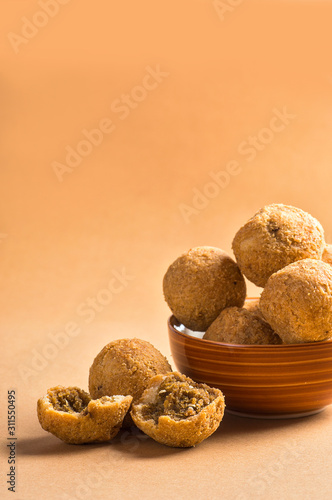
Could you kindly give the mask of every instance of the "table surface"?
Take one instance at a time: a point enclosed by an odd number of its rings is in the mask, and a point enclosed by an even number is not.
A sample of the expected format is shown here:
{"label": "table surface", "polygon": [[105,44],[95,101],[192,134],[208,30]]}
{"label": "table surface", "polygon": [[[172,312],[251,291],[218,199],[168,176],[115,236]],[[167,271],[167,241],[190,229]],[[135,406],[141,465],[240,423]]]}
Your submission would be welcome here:
{"label": "table surface", "polygon": [[[40,428],[36,413],[36,402],[52,385],[75,385],[87,389],[89,367],[100,349],[113,339],[137,337],[150,341],[172,361],[167,334],[168,307],[163,300],[161,282],[167,267],[179,254],[196,245],[218,246],[231,254],[231,242],[238,228],[263,205],[276,202],[298,206],[318,217],[324,227],[327,241],[332,242],[331,208],[332,104],[331,28],[332,2],[316,1],[249,1],[168,0],[167,5],[153,0],[114,2],[99,0],[98,7],[72,0],[7,2],[0,23],[3,43],[1,49],[0,289],[1,373],[1,434],[4,445],[7,437],[7,390],[16,390],[17,483],[15,499],[165,498],[286,499],[323,499],[330,495],[332,466],[332,407],[312,417],[283,420],[255,420],[226,414],[216,433],[194,449],[165,448],[132,428],[105,445],[68,446]],[[1,498],[13,498],[3,483],[8,470],[7,450],[3,445],[1,463]],[[248,296],[258,296],[261,291],[248,282]]]}

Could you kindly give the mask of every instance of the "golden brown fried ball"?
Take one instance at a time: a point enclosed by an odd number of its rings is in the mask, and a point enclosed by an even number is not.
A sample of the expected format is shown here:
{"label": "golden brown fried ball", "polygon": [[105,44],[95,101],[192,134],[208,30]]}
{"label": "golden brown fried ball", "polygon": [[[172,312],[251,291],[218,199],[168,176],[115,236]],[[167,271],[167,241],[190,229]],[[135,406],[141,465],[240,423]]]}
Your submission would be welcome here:
{"label": "golden brown fried ball", "polygon": [[187,377],[177,372],[173,372],[166,375],[158,375],[151,379],[147,388],[138,402],[132,405],[131,416],[138,428],[158,442],[162,444],[174,447],[191,447],[197,445],[212,434],[218,427],[223,417],[225,405],[223,394],[220,390],[210,387],[205,384],[199,384]]}
{"label": "golden brown fried ball", "polygon": [[89,390],[92,397],[97,398],[119,394],[127,395],[131,395],[134,402],[138,400],[145,389],[150,378],[160,373],[164,374],[172,370],[170,365],[167,360],[153,345],[146,341],[136,338],[131,339],[118,339],[106,345],[95,358],[90,369],[89,378]]}
{"label": "golden brown fried ball", "polygon": [[220,314],[207,330],[203,338],[204,339],[233,344],[258,344],[262,345],[271,344],[281,344],[281,340],[278,336],[272,329],[269,324],[258,316],[243,308],[232,307],[223,310]]}
{"label": "golden brown fried ball", "polygon": [[163,284],[164,297],[175,317],[188,328],[195,331],[205,331],[223,309],[232,306],[243,306],[246,294],[246,286],[244,278],[234,260],[225,252],[217,248],[206,246],[193,248],[183,254],[170,265],[164,277]]}
{"label": "golden brown fried ball", "polygon": [[109,440],[116,436],[120,429],[124,418],[128,411],[132,401],[132,397],[119,395],[110,397],[103,397],[100,399],[92,400],[89,394],[77,387],[69,387],[57,386],[47,390],[47,395],[37,401],[37,412],[39,421],[43,429],[53,434],[57,437],[66,442],[72,444],[78,444],[100,442]]}
{"label": "golden brown fried ball", "polygon": [[322,260],[327,263],[331,265],[332,265],[332,246],[331,244],[327,244],[324,249],[322,257]]}
{"label": "golden brown fried ball", "polygon": [[306,259],[291,264],[271,276],[268,281],[260,299],[260,307],[264,317],[285,343],[300,343],[326,340],[332,336],[332,269],[330,265],[319,260]]}
{"label": "golden brown fried ball", "polygon": [[322,254],[325,246],[323,229],[321,225],[314,217],[300,209],[290,206],[279,204],[272,204],[262,208],[238,231],[233,240],[233,249],[236,260],[243,274],[257,286],[264,287],[269,277],[275,272],[293,262],[306,258],[321,259]]}

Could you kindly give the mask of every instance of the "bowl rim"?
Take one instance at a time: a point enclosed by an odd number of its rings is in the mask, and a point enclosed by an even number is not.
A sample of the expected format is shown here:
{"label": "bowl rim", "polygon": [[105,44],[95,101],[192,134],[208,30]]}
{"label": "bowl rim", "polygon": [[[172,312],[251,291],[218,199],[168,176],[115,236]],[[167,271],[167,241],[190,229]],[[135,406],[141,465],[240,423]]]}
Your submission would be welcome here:
{"label": "bowl rim", "polygon": [[300,343],[278,344],[239,344],[227,343],[196,337],[180,331],[175,328],[173,324],[175,321],[181,325],[182,323],[176,319],[176,318],[173,314],[167,319],[168,326],[171,331],[177,335],[181,336],[185,339],[189,339],[193,341],[198,343],[202,342],[206,344],[228,348],[234,348],[249,349],[253,348],[258,349],[270,349],[268,350],[276,349],[281,350],[288,349],[304,349],[316,346],[325,346],[332,345],[332,338],[328,340],[323,341],[309,342]]}

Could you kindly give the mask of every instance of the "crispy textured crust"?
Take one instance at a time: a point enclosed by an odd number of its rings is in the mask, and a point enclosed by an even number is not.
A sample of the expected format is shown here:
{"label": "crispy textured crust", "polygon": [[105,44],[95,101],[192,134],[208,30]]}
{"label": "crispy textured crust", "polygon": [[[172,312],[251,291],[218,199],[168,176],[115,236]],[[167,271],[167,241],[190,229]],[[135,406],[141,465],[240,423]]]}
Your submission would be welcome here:
{"label": "crispy textured crust", "polygon": [[331,266],[321,261],[310,259],[305,259],[289,265],[271,276],[268,281],[260,299],[260,306],[263,316],[282,339],[284,343],[300,343],[314,341],[320,341],[328,339],[332,336],[332,270]]}
{"label": "crispy textured crust", "polygon": [[164,374],[171,371],[171,367],[166,358],[150,343],[140,339],[135,338],[131,339],[122,339],[116,340],[106,345],[95,358],[90,369],[89,378],[89,390],[92,397],[96,399],[105,396],[109,396],[118,394],[131,395],[134,403],[138,400],[145,389],[149,380],[154,376],[160,373]]}
{"label": "crispy textured crust", "polygon": [[[43,429],[51,433],[67,443],[74,444],[80,444],[107,441],[113,438],[119,432],[124,418],[130,407],[132,400],[132,396],[125,396],[105,397],[95,400],[91,400],[89,394],[82,390],[76,387],[67,387],[58,386],[48,390],[47,395],[37,401],[37,412],[39,421]],[[82,410],[78,412],[69,405],[63,405],[63,400],[68,400],[70,396],[74,396]],[[60,405],[55,403],[61,399]],[[63,410],[59,409],[61,406]]]}
{"label": "crispy textured crust", "polygon": [[[177,372],[173,372],[166,375],[158,375],[151,380],[138,403],[132,405],[131,415],[136,425],[145,433],[158,442],[165,445],[175,447],[191,447],[197,445],[212,434],[218,428],[224,413],[225,404],[223,395],[220,390],[210,387],[205,384],[197,384],[189,378]],[[164,404],[165,410],[165,414],[160,414],[160,408],[156,418],[146,416],[146,408],[155,403],[160,396],[159,392],[161,384],[167,380],[174,381],[176,385],[188,386],[188,392],[197,388],[205,394],[212,401],[194,415],[182,418],[173,417],[167,409],[167,400]],[[183,400],[178,400],[179,405],[183,410],[184,405]],[[192,402],[184,410],[191,410]]]}
{"label": "crispy textured crust", "polygon": [[235,344],[282,344],[281,339],[272,329],[269,324],[258,316],[243,308],[232,307],[223,310],[213,323],[210,326],[203,337],[204,339]]}
{"label": "crispy textured crust", "polygon": [[194,248],[183,254],[170,265],[163,279],[163,290],[165,299],[176,318],[188,328],[197,331],[205,331],[224,308],[234,306],[242,307],[246,296],[246,286],[244,278],[234,260],[225,252],[217,248],[204,246]]}
{"label": "crispy textured crust", "polygon": [[327,244],[324,249],[322,257],[322,260],[327,263],[331,265],[332,265],[332,246],[331,244]]}
{"label": "crispy textured crust", "polygon": [[314,217],[300,209],[290,206],[279,204],[272,204],[261,209],[238,231],[234,238],[232,246],[236,260],[243,274],[257,286],[264,287],[269,277],[274,273],[293,262],[306,258],[321,259],[322,254],[325,246],[323,229],[321,225]]}

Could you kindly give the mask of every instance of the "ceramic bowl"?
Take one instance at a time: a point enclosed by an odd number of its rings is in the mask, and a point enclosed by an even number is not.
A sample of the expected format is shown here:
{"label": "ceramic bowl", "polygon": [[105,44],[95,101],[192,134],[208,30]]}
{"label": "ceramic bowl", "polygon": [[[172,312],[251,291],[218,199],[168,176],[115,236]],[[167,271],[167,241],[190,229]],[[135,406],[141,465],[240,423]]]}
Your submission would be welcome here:
{"label": "ceramic bowl", "polygon": [[169,339],[172,355],[177,369],[198,382],[202,382],[222,390],[225,397],[227,411],[245,416],[265,418],[286,418],[309,415],[319,412],[332,402],[332,340],[312,343],[280,345],[245,345],[229,344],[207,340],[192,336],[196,334],[187,329],[172,316],[168,320]]}

